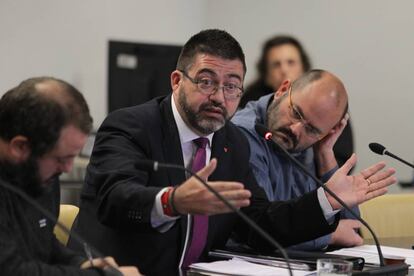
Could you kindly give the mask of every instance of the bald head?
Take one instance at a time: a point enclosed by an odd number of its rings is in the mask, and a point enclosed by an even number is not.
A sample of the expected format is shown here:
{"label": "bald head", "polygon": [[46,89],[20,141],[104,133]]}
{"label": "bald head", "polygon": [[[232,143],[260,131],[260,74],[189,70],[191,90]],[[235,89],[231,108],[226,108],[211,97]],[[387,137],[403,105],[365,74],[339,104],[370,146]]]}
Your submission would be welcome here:
{"label": "bald head", "polygon": [[65,120],[64,125],[72,124],[73,125],[87,134],[91,131],[92,125],[92,119],[90,115],[88,106],[82,94],[74,87],[65,81],[49,77],[45,77],[41,78],[38,78],[38,81],[34,81],[34,89],[39,95],[47,100],[55,102],[60,105],[65,115]]}
{"label": "bald head", "polygon": [[319,103],[323,106],[329,106],[332,108],[328,111],[340,111],[341,116],[338,121],[347,114],[348,106],[348,98],[346,90],[343,83],[338,77],[331,73],[323,70],[316,69],[307,72],[298,79],[292,83],[292,93],[309,93],[309,96],[317,98]]}
{"label": "bald head", "polygon": [[92,127],[92,119],[89,113],[89,109],[81,93],[71,85],[64,81],[50,77],[41,77],[37,78],[32,78],[24,81],[4,94],[0,101],[0,139],[7,141],[18,135],[25,136],[29,140],[33,154],[37,155],[41,155],[53,148],[59,137],[62,128],[71,125],[80,130],[85,134],[89,133]]}
{"label": "bald head", "polygon": [[311,70],[292,83],[286,79],[275,94],[273,102],[269,106],[267,112],[267,126],[274,134],[274,138],[287,149],[293,151],[301,151],[312,145],[330,133],[341,121],[347,112],[348,104],[348,97],[344,86],[340,79],[331,73],[320,70]]}
{"label": "bald head", "polygon": [[37,82],[35,80],[34,83],[34,91],[35,91],[40,95],[51,100],[55,101],[63,106],[68,102],[71,100],[70,97],[68,90],[71,90],[65,84],[59,80],[54,79],[50,78],[39,78]]}

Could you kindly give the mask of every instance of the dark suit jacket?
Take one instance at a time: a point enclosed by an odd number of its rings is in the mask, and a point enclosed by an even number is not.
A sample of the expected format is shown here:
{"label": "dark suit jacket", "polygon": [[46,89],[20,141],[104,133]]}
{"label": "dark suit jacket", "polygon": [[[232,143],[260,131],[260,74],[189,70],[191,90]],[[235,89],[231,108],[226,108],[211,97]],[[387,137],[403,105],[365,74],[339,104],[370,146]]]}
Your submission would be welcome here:
{"label": "dark suit jacket", "polygon": [[[151,227],[150,217],[156,195],[163,187],[180,184],[185,181],[185,172],[174,170],[167,170],[156,172],[147,172],[137,167],[136,160],[150,159],[168,163],[183,164],[182,152],[177,127],[173,117],[171,105],[171,96],[156,99],[142,105],[116,111],[110,114],[99,129],[86,177],[86,182],[82,192],[80,213],[75,229],[89,241],[106,255],[113,255],[120,265],[137,265],[145,275],[176,275],[180,255],[184,245],[187,220],[184,215],[168,232],[160,233]],[[249,167],[249,148],[248,143],[235,125],[229,122],[220,130],[215,133],[212,144],[212,157],[218,158],[218,167],[208,180],[240,181],[252,192],[251,205],[242,210],[258,223],[277,240],[285,246],[327,234],[335,229],[336,224],[328,225],[324,217],[318,202],[316,192],[311,193],[296,201],[269,203],[264,192],[258,185]],[[223,247],[233,230],[246,239],[250,245],[264,249],[269,249],[268,245],[241,224],[235,227],[239,219],[233,214],[210,216],[208,240],[202,259],[210,249]],[[82,248],[72,244],[72,247]]]}

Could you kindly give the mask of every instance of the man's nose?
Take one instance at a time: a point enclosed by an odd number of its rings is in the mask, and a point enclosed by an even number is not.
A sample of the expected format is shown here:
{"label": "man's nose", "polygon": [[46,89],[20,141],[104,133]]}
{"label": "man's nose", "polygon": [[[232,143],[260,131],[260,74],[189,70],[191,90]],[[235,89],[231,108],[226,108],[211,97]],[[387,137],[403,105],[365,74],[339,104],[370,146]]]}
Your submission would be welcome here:
{"label": "man's nose", "polygon": [[215,93],[211,94],[209,98],[211,100],[217,103],[224,103],[225,99],[224,94],[224,87],[218,87]]}
{"label": "man's nose", "polygon": [[299,138],[304,130],[304,126],[302,122],[300,121],[295,121],[297,122],[293,122],[290,126],[290,128],[293,134],[299,139]]}
{"label": "man's nose", "polygon": [[61,172],[69,173],[73,168],[74,159],[71,159],[64,162],[65,163],[60,164],[59,168]]}

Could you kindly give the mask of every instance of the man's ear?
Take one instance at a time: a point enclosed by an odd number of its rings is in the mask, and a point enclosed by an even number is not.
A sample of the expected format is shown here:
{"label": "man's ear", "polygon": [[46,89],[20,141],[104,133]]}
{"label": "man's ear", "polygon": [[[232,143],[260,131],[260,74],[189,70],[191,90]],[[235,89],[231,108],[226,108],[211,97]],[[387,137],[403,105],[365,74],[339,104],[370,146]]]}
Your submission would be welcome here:
{"label": "man's ear", "polygon": [[26,161],[29,157],[31,153],[30,144],[29,146],[29,141],[26,136],[18,135],[14,137],[9,141],[9,147],[8,151],[9,153],[10,159],[16,162],[19,162]]}
{"label": "man's ear", "polygon": [[182,79],[182,73],[180,71],[176,70],[172,72],[170,76],[171,87],[174,94],[174,91],[177,91]]}
{"label": "man's ear", "polygon": [[284,94],[288,92],[291,85],[291,81],[288,79],[287,79],[283,81],[276,92],[275,93],[274,98],[277,99],[281,97]]}

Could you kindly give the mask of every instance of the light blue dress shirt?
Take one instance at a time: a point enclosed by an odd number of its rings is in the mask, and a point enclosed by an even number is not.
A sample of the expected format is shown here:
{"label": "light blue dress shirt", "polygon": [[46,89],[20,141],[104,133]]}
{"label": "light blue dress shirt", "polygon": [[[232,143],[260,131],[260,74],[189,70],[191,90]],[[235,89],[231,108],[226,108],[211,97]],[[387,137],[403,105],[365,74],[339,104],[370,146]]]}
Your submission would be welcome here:
{"label": "light blue dress shirt", "polygon": [[[314,180],[307,176],[286,157],[274,147],[273,147],[256,133],[255,128],[256,123],[266,125],[266,115],[268,104],[273,98],[273,93],[262,97],[257,101],[252,101],[248,103],[244,109],[238,111],[231,121],[239,126],[247,138],[251,149],[250,164],[258,183],[265,191],[270,200],[288,200],[297,198],[317,188],[318,187]],[[319,250],[327,247],[330,240],[330,234],[317,239],[293,246],[292,249],[305,250]],[[311,172],[316,173],[312,148],[310,148],[293,156],[300,160]],[[321,181],[326,182],[338,168],[336,167],[322,176]],[[346,218],[353,218],[352,215],[342,210],[341,217]],[[354,209],[359,215],[359,211],[356,206]]]}

